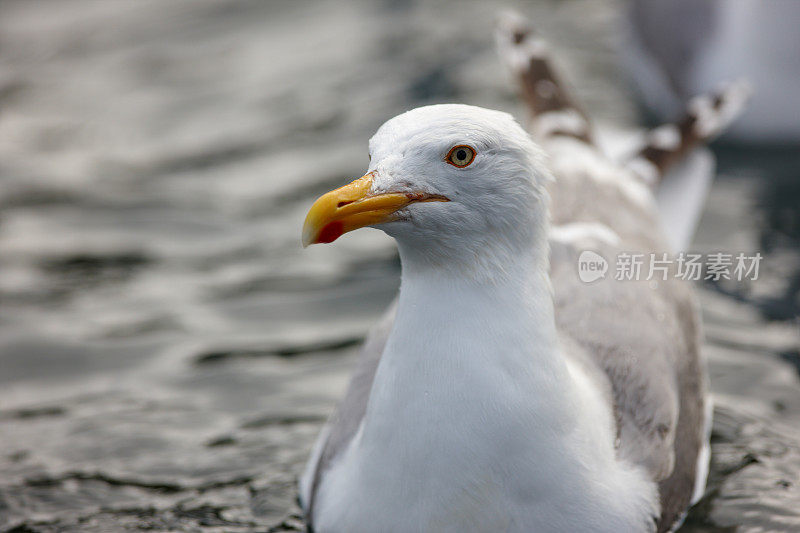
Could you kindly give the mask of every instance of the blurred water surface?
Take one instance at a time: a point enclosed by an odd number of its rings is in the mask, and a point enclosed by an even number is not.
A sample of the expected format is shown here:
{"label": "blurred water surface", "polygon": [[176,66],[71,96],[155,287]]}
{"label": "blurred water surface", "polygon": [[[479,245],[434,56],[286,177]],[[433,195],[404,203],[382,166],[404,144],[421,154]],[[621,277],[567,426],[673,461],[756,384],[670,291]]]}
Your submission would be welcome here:
{"label": "blurred water surface", "polygon": [[[298,229],[313,197],[361,174],[367,163],[366,140],[383,121],[406,109],[433,102],[457,101],[523,113],[492,47],[492,21],[497,8],[481,2],[190,1],[25,1],[0,2],[0,465],[0,528],[14,531],[205,530],[290,530],[300,527],[294,504],[295,481],[317,431],[343,390],[360,339],[397,292],[399,267],[391,240],[372,230],[345,236],[335,245],[300,249]],[[687,521],[687,531],[722,531],[737,524],[774,530],[797,528],[800,405],[797,309],[799,287],[797,153],[793,149],[761,148],[748,150],[720,148],[722,175],[713,188],[695,245],[696,250],[764,251],[761,280],[750,285],[701,286],[717,411],[712,478],[707,496]],[[521,6],[553,45],[577,93],[602,124],[632,125],[637,115],[614,60],[621,1],[551,0]]]}

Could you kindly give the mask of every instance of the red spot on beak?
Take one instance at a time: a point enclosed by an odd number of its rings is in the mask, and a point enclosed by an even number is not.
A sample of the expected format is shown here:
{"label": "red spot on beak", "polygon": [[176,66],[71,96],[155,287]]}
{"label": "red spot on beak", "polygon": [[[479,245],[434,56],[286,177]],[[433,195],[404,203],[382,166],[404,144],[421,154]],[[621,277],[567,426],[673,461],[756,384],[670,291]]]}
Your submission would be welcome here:
{"label": "red spot on beak", "polygon": [[333,221],[324,226],[320,232],[316,242],[321,243],[330,243],[334,241],[338,238],[343,234],[343,223],[340,221]]}

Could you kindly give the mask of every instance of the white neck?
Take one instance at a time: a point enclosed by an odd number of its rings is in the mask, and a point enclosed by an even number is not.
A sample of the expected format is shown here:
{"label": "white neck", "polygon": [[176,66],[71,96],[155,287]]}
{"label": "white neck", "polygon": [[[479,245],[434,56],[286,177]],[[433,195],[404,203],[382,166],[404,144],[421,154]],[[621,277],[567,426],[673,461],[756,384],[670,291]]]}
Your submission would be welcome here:
{"label": "white neck", "polygon": [[[439,409],[447,409],[450,402],[468,400],[469,408],[479,410],[499,407],[492,386],[496,382],[521,385],[520,393],[536,393],[539,397],[558,396],[550,412],[538,411],[537,416],[565,416],[563,393],[570,378],[564,361],[558,352],[551,289],[543,262],[532,253],[518,255],[511,264],[506,264],[503,274],[489,281],[462,276],[459,271],[408,264],[408,256],[400,245],[403,273],[396,319],[377,372],[364,424],[364,432],[390,430],[397,420],[387,419],[385,409],[397,416],[396,407],[403,405],[402,411],[408,413],[418,406],[419,423],[424,423],[425,417],[440,417]],[[409,398],[417,392],[422,396]]]}

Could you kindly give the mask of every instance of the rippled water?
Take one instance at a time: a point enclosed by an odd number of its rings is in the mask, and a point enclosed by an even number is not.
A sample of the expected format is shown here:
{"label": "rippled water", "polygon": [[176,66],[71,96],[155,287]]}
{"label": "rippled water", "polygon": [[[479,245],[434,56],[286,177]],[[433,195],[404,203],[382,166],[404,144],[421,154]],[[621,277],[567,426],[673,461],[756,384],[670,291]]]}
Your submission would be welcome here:
{"label": "rippled water", "polygon": [[[522,113],[492,48],[491,20],[496,8],[477,2],[267,2],[177,1],[65,2],[6,1],[0,4],[0,460],[0,529],[21,531],[198,530],[289,530],[300,527],[294,504],[295,479],[319,427],[342,392],[358,341],[397,291],[399,266],[391,241],[376,231],[357,232],[329,247],[299,248],[299,226],[312,197],[360,173],[366,165],[366,140],[381,122],[404,109],[436,101],[459,101]],[[701,250],[764,251],[762,279],[748,286],[701,286],[716,411],[712,477],[707,496],[686,521],[687,531],[787,529],[800,525],[798,488],[800,403],[797,312],[800,287],[798,157],[794,149],[720,149],[722,174],[713,188],[694,248]],[[526,9],[555,47],[580,96],[604,123],[630,124],[637,116],[614,63],[616,1],[542,1]]]}

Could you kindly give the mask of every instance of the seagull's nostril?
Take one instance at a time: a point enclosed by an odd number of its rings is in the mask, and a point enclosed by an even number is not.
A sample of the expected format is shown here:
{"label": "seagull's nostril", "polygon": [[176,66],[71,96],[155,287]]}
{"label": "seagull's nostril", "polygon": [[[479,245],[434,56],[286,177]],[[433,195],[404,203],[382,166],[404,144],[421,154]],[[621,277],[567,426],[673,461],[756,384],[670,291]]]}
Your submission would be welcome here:
{"label": "seagull's nostril", "polygon": [[352,203],[354,203],[351,201],[342,201],[337,204],[337,208],[340,208]]}

